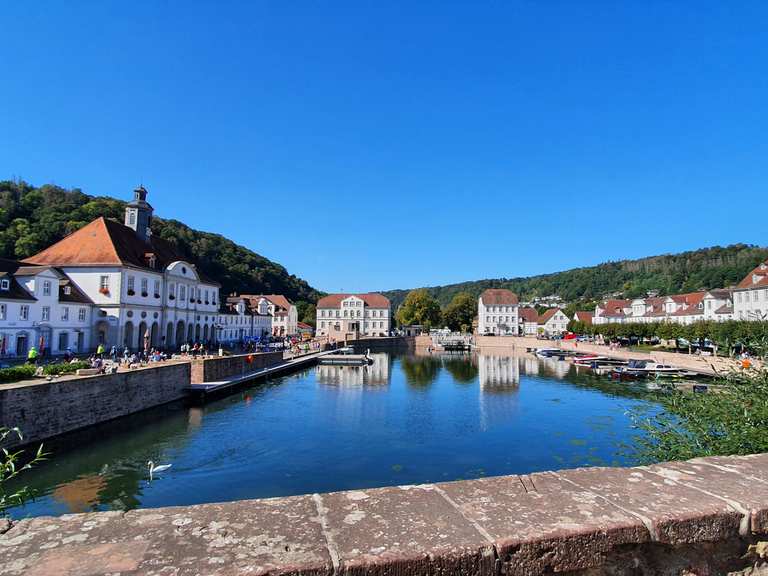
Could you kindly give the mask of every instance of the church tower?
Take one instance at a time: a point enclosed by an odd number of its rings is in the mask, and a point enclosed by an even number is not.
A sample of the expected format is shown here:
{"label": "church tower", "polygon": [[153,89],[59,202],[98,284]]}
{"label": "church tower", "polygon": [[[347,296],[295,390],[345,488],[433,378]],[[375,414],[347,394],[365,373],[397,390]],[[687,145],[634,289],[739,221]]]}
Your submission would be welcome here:
{"label": "church tower", "polygon": [[125,225],[133,229],[141,240],[149,242],[151,234],[151,224],[153,212],[152,206],[146,200],[147,190],[141,185],[134,190],[134,200],[127,204],[125,214]]}

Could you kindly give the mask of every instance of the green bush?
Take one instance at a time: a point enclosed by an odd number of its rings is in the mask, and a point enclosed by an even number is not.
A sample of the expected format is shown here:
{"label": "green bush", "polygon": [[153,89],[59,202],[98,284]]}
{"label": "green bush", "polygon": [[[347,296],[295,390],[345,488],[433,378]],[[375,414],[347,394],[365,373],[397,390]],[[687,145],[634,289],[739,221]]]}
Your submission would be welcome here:
{"label": "green bush", "polygon": [[26,364],[3,369],[0,369],[0,383],[10,383],[34,377],[36,367],[33,365]]}
{"label": "green bush", "polygon": [[43,373],[46,375],[55,375],[70,374],[75,372],[80,369],[85,369],[90,367],[90,363],[83,361],[79,361],[75,363],[63,363],[46,365],[43,369]]}
{"label": "green bush", "polygon": [[690,459],[695,457],[721,455],[742,455],[768,452],[768,435],[765,431],[768,426],[768,370],[751,369],[732,373],[715,382],[723,387],[718,390],[702,394],[676,390],[668,391],[659,395],[662,411],[650,410],[646,407],[634,408],[631,414],[637,429],[644,432],[636,437],[632,450],[634,459],[641,463]]}

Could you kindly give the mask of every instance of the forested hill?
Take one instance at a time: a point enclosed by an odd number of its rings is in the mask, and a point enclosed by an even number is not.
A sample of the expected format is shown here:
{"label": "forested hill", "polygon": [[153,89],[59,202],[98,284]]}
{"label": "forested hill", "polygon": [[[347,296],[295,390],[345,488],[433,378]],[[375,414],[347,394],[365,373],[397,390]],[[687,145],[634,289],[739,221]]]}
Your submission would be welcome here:
{"label": "forested hill", "polygon": [[[486,288],[507,288],[515,292],[525,301],[536,296],[558,295],[568,302],[597,300],[610,293],[621,292],[625,298],[644,296],[648,290],[656,290],[662,295],[728,286],[739,282],[751,269],[768,258],[768,248],[742,244],[723,247],[718,246],[675,254],[655,256],[639,259],[604,263],[595,266],[524,278],[505,278],[481,280],[427,288],[430,292],[444,307],[457,292],[465,291],[477,297]],[[383,293],[392,301],[394,309],[402,302],[409,290],[392,290]]]}
{"label": "forested hill", "polygon": [[[107,197],[91,197],[78,189],[68,190],[52,185],[34,187],[22,182],[0,181],[0,258],[21,259],[32,255],[100,216],[123,222],[125,202]],[[186,258],[195,263],[204,273],[222,284],[222,295],[235,291],[245,293],[274,293],[287,295],[288,299],[315,302],[320,294],[305,281],[287,272],[285,268],[220,235],[192,229],[179,221],[154,217],[152,228],[153,233],[173,243]]]}

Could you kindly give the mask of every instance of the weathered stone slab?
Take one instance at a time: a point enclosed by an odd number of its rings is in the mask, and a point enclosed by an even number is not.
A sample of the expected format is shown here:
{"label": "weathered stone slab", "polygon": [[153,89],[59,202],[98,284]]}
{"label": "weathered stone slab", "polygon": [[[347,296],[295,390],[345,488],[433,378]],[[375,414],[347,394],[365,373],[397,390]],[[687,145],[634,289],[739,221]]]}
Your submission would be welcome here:
{"label": "weathered stone slab", "polygon": [[309,496],[219,504],[139,510],[126,513],[96,513],[24,520],[0,537],[0,574],[32,576],[91,576],[114,573],[152,575],[221,575],[228,574],[330,575],[332,565],[314,502]]}
{"label": "weathered stone slab", "polygon": [[648,466],[649,470],[672,480],[727,499],[736,509],[740,509],[744,515],[745,523],[742,528],[745,532],[749,530],[759,533],[768,533],[768,484],[761,483],[730,468],[724,468],[709,466],[700,462],[672,462]]}
{"label": "weathered stone slab", "polygon": [[495,557],[491,543],[468,521],[431,485],[331,493],[321,496],[329,540],[339,555],[340,573],[349,575],[366,574],[422,574],[489,575],[494,573]]}
{"label": "weathered stone slab", "polygon": [[648,528],[653,539],[668,544],[681,544],[737,538],[742,515],[722,500],[639,468],[585,468],[558,472],[559,476],[601,496],[623,509],[640,517]]}
{"label": "weathered stone slab", "polygon": [[510,476],[440,484],[438,485],[460,508],[465,516],[478,524],[493,539],[501,562],[503,574],[522,575],[576,570],[602,566],[608,553],[617,546],[647,542],[650,536],[642,521],[599,498],[595,494],[578,488],[549,473],[526,476]]}
{"label": "weathered stone slab", "polygon": [[726,468],[742,475],[749,476],[762,482],[768,483],[768,453],[742,456],[730,456],[726,457],[720,456],[694,459],[689,462],[696,463],[708,464],[712,466]]}

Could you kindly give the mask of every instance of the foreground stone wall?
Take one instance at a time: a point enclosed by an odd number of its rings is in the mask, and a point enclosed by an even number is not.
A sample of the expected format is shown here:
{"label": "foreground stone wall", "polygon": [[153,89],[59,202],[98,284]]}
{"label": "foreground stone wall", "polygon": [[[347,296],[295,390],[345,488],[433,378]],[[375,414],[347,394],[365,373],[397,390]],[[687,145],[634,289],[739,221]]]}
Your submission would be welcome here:
{"label": "foreground stone wall", "polygon": [[[0,425],[7,427],[18,427],[24,434],[24,443],[33,443],[74,430],[96,424],[180,399],[184,397],[190,382],[190,365],[186,363],[175,363],[114,374],[31,383],[27,382],[0,387]],[[14,438],[14,443],[7,446],[19,445],[19,441]]]}
{"label": "foreground stone wall", "polygon": [[582,575],[710,575],[746,570],[760,561],[748,547],[768,535],[768,454],[743,457],[718,457],[637,468],[590,468],[427,485],[386,488],[195,506],[84,514],[23,520],[0,530],[0,574],[13,576],[131,574],[217,575],[241,574],[352,575],[530,575],[560,573]]}
{"label": "foreground stone wall", "polygon": [[283,351],[269,352],[193,359],[191,369],[191,383],[200,384],[210,382],[218,382],[276,365],[283,361]]}

